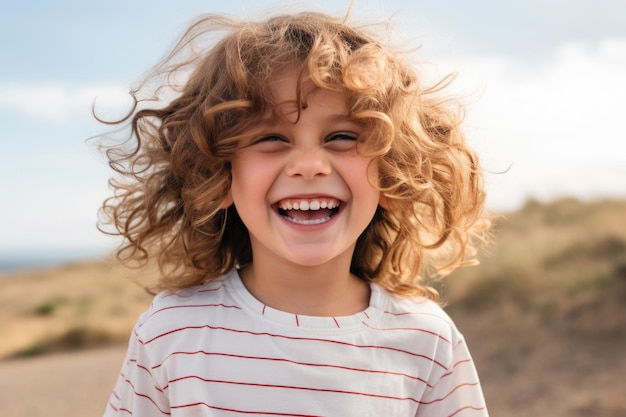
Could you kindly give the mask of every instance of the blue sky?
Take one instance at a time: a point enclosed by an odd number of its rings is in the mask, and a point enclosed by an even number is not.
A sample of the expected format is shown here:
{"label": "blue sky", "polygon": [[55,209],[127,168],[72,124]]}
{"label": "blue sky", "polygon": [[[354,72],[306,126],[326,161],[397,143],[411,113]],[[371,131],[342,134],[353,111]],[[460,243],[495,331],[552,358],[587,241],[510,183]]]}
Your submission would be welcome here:
{"label": "blue sky", "polygon": [[[418,58],[433,63],[440,71],[459,70],[459,76],[453,88],[468,99],[467,133],[489,171],[508,170],[507,174],[488,174],[489,206],[498,212],[517,209],[529,198],[544,200],[565,196],[581,198],[626,197],[626,39],[626,2],[621,0],[575,1],[556,0],[394,1],[355,0],[353,16],[364,21],[393,19],[400,39],[423,45]],[[195,0],[112,0],[108,2],[0,0],[0,143],[0,251],[31,248],[104,250],[115,243],[95,230],[97,208],[108,192],[106,184],[109,174],[105,162],[84,139],[107,130],[90,117],[90,107],[95,98],[103,110],[123,108],[125,90],[156,62],[192,18],[203,11],[252,16],[290,7],[292,11],[309,8],[342,14],[347,8],[349,0],[291,2],[254,0],[207,1]]]}

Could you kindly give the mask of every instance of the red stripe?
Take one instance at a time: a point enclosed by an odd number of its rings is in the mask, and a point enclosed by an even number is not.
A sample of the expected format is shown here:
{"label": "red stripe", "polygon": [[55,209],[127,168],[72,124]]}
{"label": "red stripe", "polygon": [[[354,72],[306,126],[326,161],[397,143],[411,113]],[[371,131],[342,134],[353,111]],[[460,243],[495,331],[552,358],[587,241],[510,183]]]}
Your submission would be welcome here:
{"label": "red stripe", "polygon": [[282,413],[274,412],[252,411],[239,410],[220,407],[212,405],[202,402],[197,403],[181,405],[171,406],[172,409],[186,408],[198,406],[204,406],[213,409],[223,411],[236,413],[243,414],[268,415],[281,416],[306,417],[325,417],[307,414]]}
{"label": "red stripe", "polygon": [[151,377],[152,375],[151,370],[147,367],[138,363],[136,359],[129,359],[128,363],[134,363],[136,367],[146,371]]}
{"label": "red stripe", "polygon": [[362,323],[367,327],[373,330],[386,331],[390,330],[393,331],[399,331],[397,330],[406,331],[415,331],[430,334],[439,338],[444,341],[448,343],[452,343],[448,339],[433,331],[419,328],[378,328],[370,326],[366,323]]}
{"label": "red stripe", "polygon": [[359,345],[340,341],[325,339],[299,337],[295,337],[264,332],[255,332],[244,330],[234,329],[216,326],[204,325],[202,326],[189,326],[175,329],[156,336],[146,341],[138,340],[141,344],[146,345],[151,343],[160,338],[187,330],[196,330],[203,329],[220,330],[244,334],[249,334],[255,336],[265,336],[285,339],[290,340],[309,341],[341,345],[365,349],[374,349],[387,350],[422,358],[434,363],[443,369],[447,370],[448,368],[443,364],[432,358],[425,355],[389,346],[363,345]]}
{"label": "red stripe", "polygon": [[[153,369],[161,367],[166,360],[171,357],[177,355],[192,355],[201,354],[209,356],[221,356],[241,359],[260,360],[290,363],[304,366],[332,368],[358,372],[399,376],[415,380],[423,383],[430,388],[433,388],[427,381],[419,377],[412,375],[398,372],[378,370],[355,368],[331,364],[325,364],[301,362],[283,358],[260,357],[254,356],[248,356],[225,353],[217,352],[196,351],[194,352],[175,352],[171,354],[161,363],[153,367]],[[163,389],[167,389],[166,385]]]}
{"label": "red stripe", "polygon": [[[471,359],[467,359],[458,362],[453,365],[450,369],[452,369],[461,364],[466,363],[472,363],[472,361]],[[449,371],[441,376],[440,379],[442,379],[450,376],[454,374],[454,372],[453,371]]]}
{"label": "red stripe", "polygon": [[332,316],[333,320],[338,328],[340,328],[340,326],[338,322],[334,316],[333,318]]}
{"label": "red stripe", "polygon": [[119,409],[114,406],[110,401],[108,404],[115,412],[121,411]]}
{"label": "red stripe", "polygon": [[154,311],[143,320],[143,322],[138,326],[142,327],[150,318],[159,313],[165,311],[173,309],[193,308],[216,307],[220,307],[230,309],[237,309],[241,310],[241,307],[233,305],[226,305],[221,303],[219,304],[208,304],[186,305],[180,305],[165,307],[159,309]]}
{"label": "red stripe", "polygon": [[420,312],[398,312],[384,311],[384,314],[387,314],[395,316],[416,315],[422,315],[429,316],[437,318],[446,323],[452,325],[452,321],[440,315],[432,313]]}
{"label": "red stripe", "polygon": [[297,314],[295,314],[295,318],[296,324],[299,328],[299,319]]}
{"label": "red stripe", "polygon": [[215,383],[226,384],[267,388],[290,389],[317,392],[331,393],[353,395],[402,401],[410,401],[419,404],[427,404],[411,397],[397,397],[385,395],[353,391],[339,390],[320,388],[271,384],[251,383],[239,381],[218,380],[201,378],[201,377],[193,375],[194,376],[188,376],[182,377],[169,381],[170,384],[182,381],[188,379],[197,379],[209,383]]}
{"label": "red stripe", "polygon": [[476,386],[480,385],[477,382],[473,383],[465,383],[457,385],[456,387],[452,389],[449,393],[442,397],[429,402],[423,402],[420,404],[429,405],[438,402],[440,402],[446,399],[450,396],[457,390],[462,387],[467,386]]}
{"label": "red stripe", "polygon": [[[200,293],[217,291],[225,287],[225,286],[222,282],[219,287],[213,288],[194,289],[192,293]],[[165,293],[162,295],[162,299],[164,299],[181,295],[180,293],[175,293],[177,292],[171,293]],[[213,282],[205,284],[207,286],[218,282],[216,281]],[[154,298],[152,306],[156,300],[156,298]]]}
{"label": "red stripe", "polygon": [[[139,364],[136,359],[129,359],[128,362],[130,363],[134,363],[136,367],[143,370],[149,374],[152,379],[153,377],[151,370],[147,367]],[[159,388],[158,386],[154,385],[154,388],[158,391],[162,393],[163,393],[165,388],[163,389]],[[152,367],[153,370],[156,367]],[[124,379],[126,379],[125,377],[124,375]]]}
{"label": "red stripe", "polygon": [[148,399],[154,406],[158,411],[165,415],[170,415],[171,413],[161,410],[157,403],[148,395],[139,393],[137,392],[133,383],[128,379],[124,381],[129,384],[132,388],[133,391],[136,396]]}
{"label": "red stripe", "polygon": [[452,367],[453,368],[454,368],[461,364],[466,363],[471,363],[472,361],[472,360],[468,358],[468,359],[461,360],[455,363]]}
{"label": "red stripe", "polygon": [[480,411],[485,410],[485,407],[480,407],[466,406],[449,415],[448,417],[452,417],[465,410],[469,409],[477,411]]}

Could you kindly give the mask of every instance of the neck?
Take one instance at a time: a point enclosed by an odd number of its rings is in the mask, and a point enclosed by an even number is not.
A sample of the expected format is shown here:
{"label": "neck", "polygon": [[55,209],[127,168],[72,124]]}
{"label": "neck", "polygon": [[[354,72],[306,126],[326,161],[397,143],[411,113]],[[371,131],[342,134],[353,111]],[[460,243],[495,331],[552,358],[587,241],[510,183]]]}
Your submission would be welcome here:
{"label": "neck", "polygon": [[313,267],[289,264],[254,262],[239,272],[247,289],[260,301],[267,306],[289,313],[314,316],[345,316],[355,314],[365,309],[369,304],[370,289],[367,283],[349,272],[350,264],[344,265],[342,260]]}

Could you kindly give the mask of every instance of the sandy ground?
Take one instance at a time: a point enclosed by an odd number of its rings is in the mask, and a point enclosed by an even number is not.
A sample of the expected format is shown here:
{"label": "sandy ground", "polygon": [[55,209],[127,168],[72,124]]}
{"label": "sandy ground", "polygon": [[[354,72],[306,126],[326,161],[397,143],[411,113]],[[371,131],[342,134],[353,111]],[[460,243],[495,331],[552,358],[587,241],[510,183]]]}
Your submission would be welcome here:
{"label": "sandy ground", "polygon": [[41,357],[0,362],[0,417],[64,417],[79,416],[83,417],[102,416],[110,394],[120,369],[125,353],[125,345],[111,348],[47,355]]}

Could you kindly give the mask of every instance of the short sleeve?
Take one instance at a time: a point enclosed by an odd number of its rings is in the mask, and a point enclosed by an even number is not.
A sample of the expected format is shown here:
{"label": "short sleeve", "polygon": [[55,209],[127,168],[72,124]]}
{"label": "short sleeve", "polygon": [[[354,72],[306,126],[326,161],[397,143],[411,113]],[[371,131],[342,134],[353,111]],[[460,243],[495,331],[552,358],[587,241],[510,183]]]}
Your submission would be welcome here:
{"label": "short sleeve", "polygon": [[151,362],[145,348],[138,334],[136,326],[130,338],[128,351],[119,376],[104,413],[104,417],[125,416],[131,415],[136,417],[170,415],[169,401],[162,388],[158,386],[153,375]]}
{"label": "short sleeve", "polygon": [[427,389],[422,397],[416,417],[489,417],[476,369],[464,339],[460,336],[450,347],[451,360],[448,369],[433,383]]}

